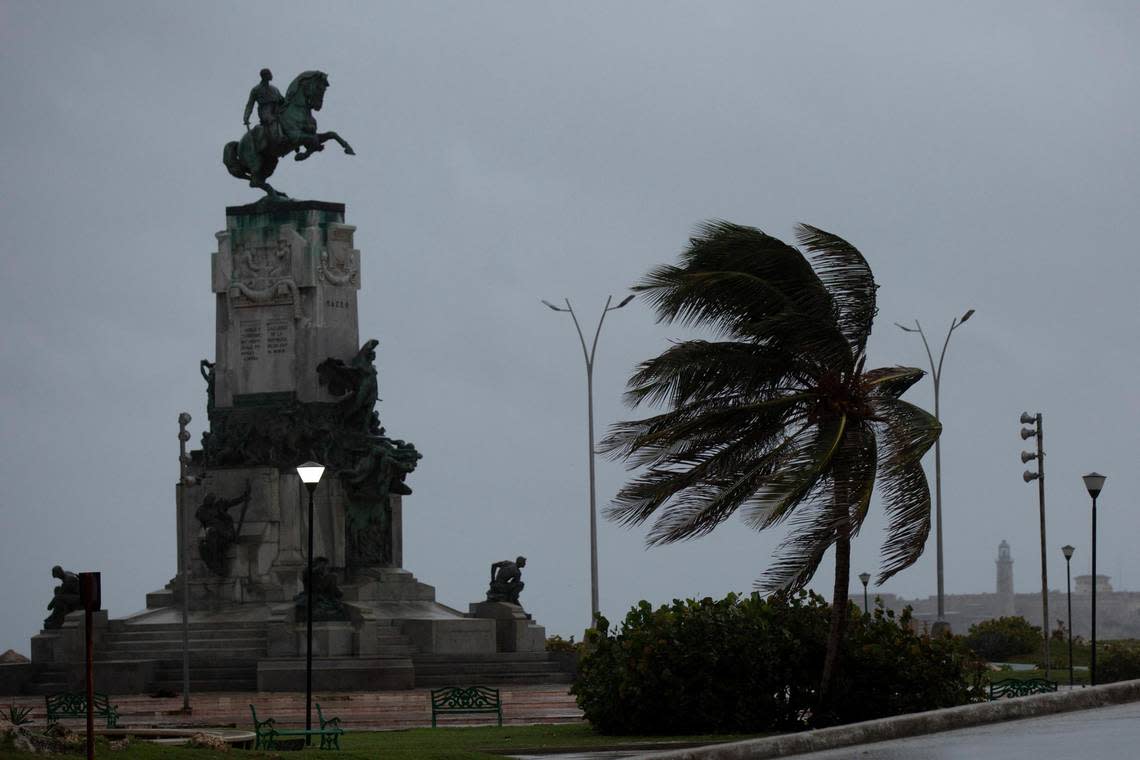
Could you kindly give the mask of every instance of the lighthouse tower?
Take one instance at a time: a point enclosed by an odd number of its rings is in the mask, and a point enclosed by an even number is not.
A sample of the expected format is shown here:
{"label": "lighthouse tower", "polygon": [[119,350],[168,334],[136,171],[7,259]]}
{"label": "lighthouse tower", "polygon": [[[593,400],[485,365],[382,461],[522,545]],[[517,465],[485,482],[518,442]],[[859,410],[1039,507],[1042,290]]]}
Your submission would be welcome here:
{"label": "lighthouse tower", "polygon": [[998,599],[998,616],[1012,616],[1014,611],[1013,564],[1010,551],[1010,545],[1003,539],[998,546],[998,556],[996,560],[996,592]]}

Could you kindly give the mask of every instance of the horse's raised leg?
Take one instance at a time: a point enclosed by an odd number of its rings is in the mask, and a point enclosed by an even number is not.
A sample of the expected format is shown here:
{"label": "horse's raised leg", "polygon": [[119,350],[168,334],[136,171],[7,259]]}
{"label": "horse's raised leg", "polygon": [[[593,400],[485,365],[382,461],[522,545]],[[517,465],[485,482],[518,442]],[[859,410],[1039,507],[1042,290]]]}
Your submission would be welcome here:
{"label": "horse's raised leg", "polygon": [[345,153],[349,155],[355,155],[355,152],[349,144],[344,140],[334,131],[328,131],[330,132],[319,133],[317,136],[319,140],[322,144],[330,139],[334,140],[340,144],[344,150]]}
{"label": "horse's raised leg", "polygon": [[272,187],[265,179],[255,173],[251,178],[249,183],[251,187],[262,189],[270,198],[279,199],[287,199],[288,196]]}
{"label": "horse's raised leg", "polygon": [[[324,150],[323,145],[315,134],[302,138],[296,148],[296,153],[294,156],[294,161],[301,161],[305,160],[315,153]],[[305,148],[303,153],[301,148]]]}

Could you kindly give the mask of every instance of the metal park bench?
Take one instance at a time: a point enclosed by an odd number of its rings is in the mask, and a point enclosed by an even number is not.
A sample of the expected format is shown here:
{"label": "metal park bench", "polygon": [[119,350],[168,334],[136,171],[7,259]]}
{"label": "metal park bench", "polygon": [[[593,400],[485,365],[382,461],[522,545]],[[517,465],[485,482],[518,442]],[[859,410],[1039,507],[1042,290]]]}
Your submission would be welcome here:
{"label": "metal park bench", "polygon": [[503,726],[502,705],[499,690],[480,686],[471,687],[448,687],[431,690],[432,728],[437,727],[437,714],[459,714],[492,713],[497,714],[499,727]]}
{"label": "metal park bench", "polygon": [[[45,696],[47,719],[49,725],[55,723],[62,718],[85,718],[87,714],[87,702],[85,694],[65,693]],[[118,713],[117,706],[110,704],[108,695],[94,692],[92,702],[94,714],[105,720],[107,728],[117,728]]]}
{"label": "metal park bench", "polygon": [[270,750],[276,749],[278,740],[283,737],[305,737],[316,735],[320,737],[320,750],[340,750],[339,738],[345,731],[340,725],[340,717],[325,719],[319,703],[316,703],[320,727],[312,729],[296,728],[277,728],[274,718],[268,718],[263,721],[258,720],[254,705],[250,704],[250,708],[255,728],[255,750],[259,749]]}
{"label": "metal park bench", "polygon": [[1056,692],[1058,687],[1056,682],[1038,678],[1029,679],[1007,679],[991,682],[989,689],[989,699],[994,700],[1004,698],[1010,698],[1045,693]]}

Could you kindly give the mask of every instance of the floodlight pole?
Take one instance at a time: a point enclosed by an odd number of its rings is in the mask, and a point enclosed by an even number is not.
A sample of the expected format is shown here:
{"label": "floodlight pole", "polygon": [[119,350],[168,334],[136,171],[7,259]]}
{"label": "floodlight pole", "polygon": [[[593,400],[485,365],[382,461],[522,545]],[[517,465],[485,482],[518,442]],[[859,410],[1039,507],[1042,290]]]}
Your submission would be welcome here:
{"label": "floodlight pole", "polygon": [[[944,563],[942,529],[941,462],[941,434],[935,439],[935,523],[936,545],[937,587],[937,618],[932,628],[932,633],[949,632],[951,627],[945,619],[944,576]],[[962,317],[953,319],[945,338],[939,358],[936,364],[924,331],[916,318],[914,328],[895,323],[901,329],[907,332],[917,332],[920,336],[929,359],[934,390],[934,417],[940,424],[940,384],[942,367],[950,338],[954,330],[966,322],[974,313],[975,309],[969,309]]]}
{"label": "floodlight pole", "polygon": [[580,324],[569,300],[565,299],[565,308],[556,306],[548,301],[542,300],[543,304],[554,311],[568,312],[573,320],[580,342],[585,362],[587,383],[589,512],[591,597],[591,616],[588,628],[592,628],[599,613],[598,563],[597,556],[596,500],[593,389],[592,375],[596,348],[604,319],[607,313],[624,307],[633,299],[633,295],[628,296],[615,306],[611,306],[612,295],[608,297],[599,319],[592,343],[588,351]]}
{"label": "floodlight pole", "polygon": [[1036,454],[1029,452],[1022,452],[1021,457],[1023,464],[1036,458],[1039,470],[1035,473],[1027,470],[1023,473],[1023,479],[1027,484],[1035,479],[1038,483],[1041,549],[1041,568],[1043,629],[1044,645],[1044,663],[1045,679],[1049,679],[1051,667],[1051,652],[1049,626],[1046,538],[1043,433],[1043,415],[1039,413],[1033,414],[1024,411],[1020,418],[1021,425],[1033,424],[1034,428],[1022,428],[1020,434],[1023,440],[1036,436],[1037,449]]}

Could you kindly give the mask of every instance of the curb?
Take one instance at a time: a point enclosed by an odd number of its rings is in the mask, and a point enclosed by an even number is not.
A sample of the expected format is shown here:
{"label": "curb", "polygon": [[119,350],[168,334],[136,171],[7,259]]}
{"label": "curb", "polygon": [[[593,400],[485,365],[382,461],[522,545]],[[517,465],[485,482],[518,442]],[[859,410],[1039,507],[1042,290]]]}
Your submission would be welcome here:
{"label": "curb", "polygon": [[648,754],[640,756],[657,760],[760,760],[910,737],[999,722],[1016,720],[1140,701],[1140,679],[1069,691],[1007,699],[879,719],[865,722],[767,738],[747,740],[705,747]]}

